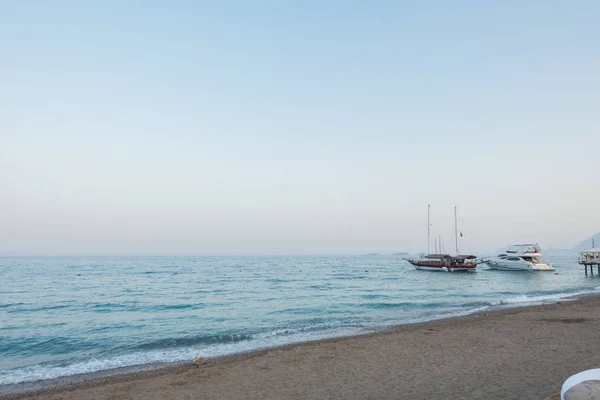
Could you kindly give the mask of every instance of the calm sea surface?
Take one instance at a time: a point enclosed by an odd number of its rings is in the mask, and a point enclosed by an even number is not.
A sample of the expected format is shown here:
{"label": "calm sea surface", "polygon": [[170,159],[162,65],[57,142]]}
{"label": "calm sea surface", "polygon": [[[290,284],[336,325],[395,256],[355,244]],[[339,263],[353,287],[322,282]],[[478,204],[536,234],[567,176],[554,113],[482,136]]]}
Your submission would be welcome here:
{"label": "calm sea surface", "polygon": [[399,256],[177,257],[55,258],[0,258],[0,386],[0,392],[18,383],[31,382],[124,367],[191,360],[199,356],[212,357],[289,343],[368,332],[392,325],[466,314],[489,308],[537,303],[580,294],[600,292],[600,279],[585,276],[582,268],[576,264],[576,254],[562,254],[547,258],[557,267],[558,274],[551,272],[526,273],[493,271],[484,266],[476,273],[441,273],[417,271]]}

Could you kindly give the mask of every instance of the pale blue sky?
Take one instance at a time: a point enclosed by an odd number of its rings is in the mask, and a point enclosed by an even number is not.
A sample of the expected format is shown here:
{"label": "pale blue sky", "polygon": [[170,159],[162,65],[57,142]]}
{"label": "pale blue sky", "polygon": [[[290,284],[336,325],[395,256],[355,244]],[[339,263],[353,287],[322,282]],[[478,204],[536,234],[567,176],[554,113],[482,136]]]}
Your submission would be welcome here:
{"label": "pale blue sky", "polygon": [[0,0],[0,254],[303,254],[423,251],[426,247],[427,203],[432,204],[434,232],[442,234],[448,248],[452,242],[453,206],[459,205],[464,251],[486,252],[512,242],[537,241],[545,247],[570,247],[600,230],[600,3],[596,1],[274,1],[51,1]]}

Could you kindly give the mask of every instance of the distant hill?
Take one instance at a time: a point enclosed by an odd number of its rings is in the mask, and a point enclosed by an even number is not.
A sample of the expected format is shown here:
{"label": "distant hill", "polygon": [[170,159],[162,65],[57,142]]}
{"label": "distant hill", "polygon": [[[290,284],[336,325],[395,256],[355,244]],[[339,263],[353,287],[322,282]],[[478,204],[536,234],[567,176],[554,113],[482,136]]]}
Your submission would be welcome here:
{"label": "distant hill", "polygon": [[572,250],[577,251],[581,251],[589,249],[592,247],[592,239],[594,239],[596,244],[596,247],[600,247],[600,233],[598,233],[581,242],[572,249]]}

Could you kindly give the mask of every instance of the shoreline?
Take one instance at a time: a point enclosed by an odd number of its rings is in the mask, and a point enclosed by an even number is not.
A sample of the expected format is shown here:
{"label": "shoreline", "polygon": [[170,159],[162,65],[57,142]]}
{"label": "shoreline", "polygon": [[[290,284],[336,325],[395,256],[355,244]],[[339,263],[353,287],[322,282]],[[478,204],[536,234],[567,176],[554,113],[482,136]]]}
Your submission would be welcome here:
{"label": "shoreline", "polygon": [[[147,364],[141,364],[64,376],[51,379],[17,383],[8,385],[0,386],[0,400],[7,398],[16,398],[33,393],[60,390],[90,384],[126,380],[130,377],[140,377],[160,375],[164,372],[174,371],[193,365],[193,360],[186,361],[163,362]],[[400,330],[408,326],[420,327],[421,325],[445,321],[456,320],[473,316],[482,315],[486,316],[491,313],[541,306],[562,301],[571,302],[589,296],[596,296],[600,297],[600,293],[586,293],[569,296],[548,302],[534,301],[520,305],[520,303],[492,305],[483,310],[475,309],[460,315],[452,315],[426,320],[402,323],[386,326],[367,328],[363,333],[359,332],[338,336],[293,342],[285,344],[260,348],[206,358],[206,365],[215,365],[250,358],[272,350],[292,348],[296,346],[327,342],[362,337]]]}
{"label": "shoreline", "polygon": [[[0,400],[32,398],[54,399],[56,395],[74,394],[82,391],[97,390],[117,385],[129,385],[157,380],[163,380],[184,374],[192,374],[213,369],[230,369],[240,364],[256,364],[266,357],[272,358],[273,354],[282,354],[292,352],[306,352],[319,353],[321,348],[353,345],[360,342],[395,340],[399,337],[413,335],[417,333],[431,335],[441,330],[463,330],[470,325],[482,325],[491,324],[501,319],[530,316],[537,313],[548,314],[563,313],[572,309],[598,307],[591,310],[600,316],[600,294],[587,294],[574,297],[567,297],[549,303],[482,310],[467,315],[450,317],[428,321],[396,325],[382,328],[374,332],[367,332],[360,334],[295,343],[206,359],[206,363],[197,368],[190,361],[168,365],[163,364],[146,369],[149,365],[123,368],[118,370],[145,369],[142,370],[105,375],[106,371],[100,371],[93,373],[55,379],[50,381],[48,386],[36,389],[26,389],[0,394]],[[562,380],[554,382],[555,386],[545,397],[552,395],[567,377]],[[569,325],[577,326],[580,322],[563,318],[562,321]],[[14,385],[35,386],[35,382]],[[591,319],[581,317],[581,323]],[[38,385],[49,381],[37,381]],[[95,378],[91,375],[104,375]],[[416,348],[417,354],[423,352]],[[546,321],[555,321],[551,318]]]}

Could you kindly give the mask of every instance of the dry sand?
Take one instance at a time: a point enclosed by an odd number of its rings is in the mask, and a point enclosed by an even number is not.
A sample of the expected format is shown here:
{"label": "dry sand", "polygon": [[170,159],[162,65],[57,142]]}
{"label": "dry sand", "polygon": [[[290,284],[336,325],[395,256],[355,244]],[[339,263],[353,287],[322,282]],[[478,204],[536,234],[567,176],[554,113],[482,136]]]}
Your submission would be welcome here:
{"label": "dry sand", "polygon": [[496,311],[426,323],[405,325],[380,333],[289,346],[211,361],[197,368],[191,364],[151,372],[122,375],[23,395],[19,397],[49,400],[128,399],[351,399],[543,399],[559,392],[563,381],[572,374],[591,368],[600,367],[600,295],[555,304]]}

